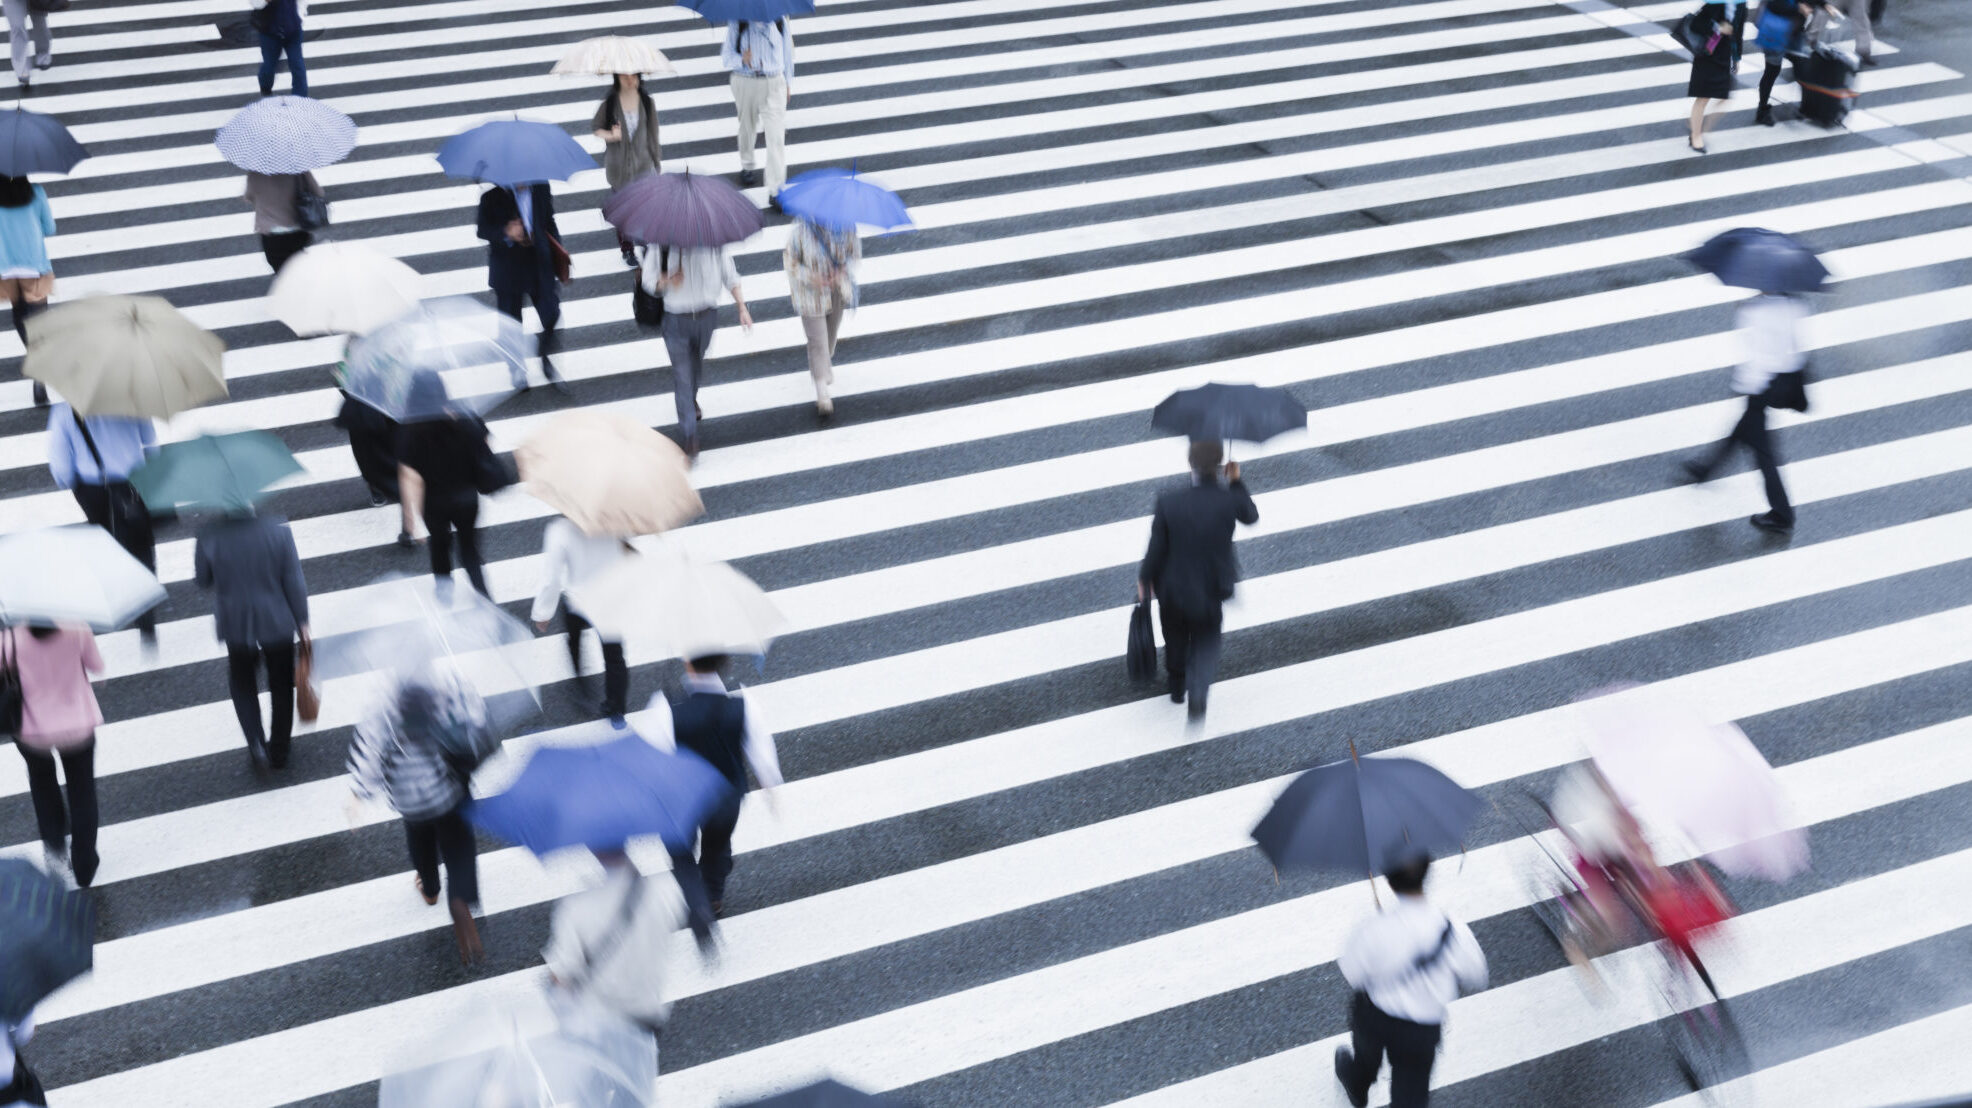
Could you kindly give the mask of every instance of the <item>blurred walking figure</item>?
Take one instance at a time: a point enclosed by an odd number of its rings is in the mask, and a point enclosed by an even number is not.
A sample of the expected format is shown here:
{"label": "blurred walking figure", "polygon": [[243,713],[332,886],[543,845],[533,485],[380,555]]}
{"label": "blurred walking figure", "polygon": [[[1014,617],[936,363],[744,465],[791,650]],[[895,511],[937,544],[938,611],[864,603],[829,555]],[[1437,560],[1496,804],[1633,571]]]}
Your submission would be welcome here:
{"label": "blurred walking figure", "polygon": [[[52,66],[52,46],[46,11],[27,0],[0,0],[8,22],[13,68],[22,94],[31,93],[31,69],[43,70]],[[32,52],[30,56],[30,21],[32,26]]]}
{"label": "blurred walking figure", "polygon": [[[588,535],[566,517],[559,517],[549,523],[544,532],[543,579],[530,613],[537,630],[545,633],[558,603],[567,602],[563,618],[571,666],[580,684],[582,679],[581,652],[582,634],[593,626],[566,598],[563,590],[612,567],[634,550],[624,538],[608,535]],[[621,725],[627,706],[628,673],[621,639],[602,636],[598,633],[604,669],[602,715]]]}
{"label": "blurred walking figure", "polygon": [[443,381],[434,373],[425,373],[413,381],[410,405],[415,410],[443,411],[442,418],[419,420],[401,425],[395,450],[402,465],[416,474],[421,483],[422,516],[427,532],[432,571],[444,598],[448,599],[453,567],[451,554],[455,534],[461,563],[474,589],[491,598],[484,577],[476,526],[479,507],[478,464],[489,434],[483,421],[452,404],[446,396]]}
{"label": "blurred walking figure", "polygon": [[1735,84],[1735,72],[1740,53],[1739,31],[1745,15],[1742,0],[1714,0],[1704,4],[1692,18],[1691,28],[1697,40],[1691,47],[1693,55],[1687,93],[1694,101],[1690,115],[1688,145],[1694,152],[1707,153],[1705,134],[1718,113],[1707,116],[1706,108],[1714,101],[1719,102],[1721,111]]}
{"label": "blurred walking figure", "polygon": [[257,74],[261,95],[272,95],[275,74],[282,55],[286,54],[292,95],[308,97],[307,73],[302,53],[303,30],[302,23],[308,12],[308,0],[248,0],[254,11],[252,22],[257,32],[263,61]]}
{"label": "blurred walking figure", "polygon": [[[289,756],[295,707],[295,641],[308,639],[308,596],[293,534],[285,520],[240,509],[201,529],[194,544],[194,571],[198,586],[214,589],[216,630],[228,653],[230,694],[255,769],[285,767]],[[258,698],[260,667],[265,669],[271,705],[271,729],[263,729]]]}
{"label": "blurred walking figure", "polygon": [[244,199],[253,208],[255,216],[255,233],[259,236],[265,258],[273,271],[278,274],[289,259],[314,242],[312,231],[304,228],[298,202],[303,191],[318,198],[326,194],[311,172],[292,174],[269,174],[248,171]]}
{"label": "blurred walking figure", "polygon": [[29,1108],[29,1106],[46,1104],[45,1091],[38,1077],[30,1071],[18,1052],[32,1039],[35,1028],[34,1016],[31,1011],[17,1022],[0,1021],[0,1077],[5,1077],[9,1083],[0,1086],[0,1108]]}
{"label": "blurred walking figure", "polygon": [[1777,398],[1770,391],[1781,376],[1800,372],[1807,361],[1799,346],[1799,326],[1810,313],[1805,299],[1799,295],[1764,293],[1744,301],[1738,312],[1738,329],[1746,353],[1732,374],[1731,389],[1746,399],[1745,412],[1731,432],[1705,459],[1684,462],[1685,473],[1693,482],[1707,482],[1738,446],[1751,452],[1764,480],[1770,511],[1750,518],[1753,525],[1772,534],[1791,533],[1796,517],[1779,474],[1779,460],[1767,422],[1767,412]]}
{"label": "blurred walking figure", "polygon": [[793,308],[800,317],[806,338],[808,367],[815,386],[817,413],[824,418],[834,413],[828,386],[833,385],[832,358],[840,323],[845,310],[855,302],[854,271],[861,258],[860,236],[855,229],[830,230],[806,218],[794,220],[784,254]]}
{"label": "blurred walking figure", "polygon": [[[543,371],[551,387],[561,394],[568,390],[551,362],[551,353],[558,349],[558,326],[560,318],[560,281],[555,253],[561,246],[550,185],[542,182],[490,188],[481,196],[478,209],[478,237],[488,243],[489,281],[499,311],[518,321],[522,318],[523,299],[532,301],[540,321],[539,349]],[[527,387],[524,376],[518,384],[524,391]]]}
{"label": "blurred walking figure", "polygon": [[1216,441],[1194,441],[1189,448],[1190,487],[1160,493],[1154,510],[1149,544],[1139,572],[1138,595],[1156,597],[1164,639],[1168,692],[1173,702],[1187,702],[1189,720],[1203,721],[1208,693],[1219,662],[1224,601],[1232,597],[1239,572],[1232,542],[1235,525],[1257,523],[1258,511],[1243,482],[1237,462],[1223,465],[1224,485],[1220,481],[1224,447]]}
{"label": "blurred walking figure", "polygon": [[766,142],[766,184],[770,205],[778,207],[778,194],[786,179],[785,144],[785,122],[794,71],[792,39],[784,18],[771,21],[740,21],[728,24],[721,54],[722,65],[732,74],[730,81],[736,107],[741,168],[739,180],[742,187],[752,187],[763,183],[756,165],[755,141],[763,128]]}
{"label": "blurred walking figure", "polygon": [[[47,308],[54,281],[45,238],[55,233],[55,225],[45,191],[24,176],[0,176],[0,287],[11,304],[13,325],[24,346],[28,340],[27,321]],[[49,401],[44,383],[35,380],[32,389],[34,404],[44,405]],[[21,33],[16,27],[14,40],[17,60],[23,47]],[[10,17],[17,0],[7,0]]]}
{"label": "blurred walking figure", "polygon": [[[17,667],[21,687],[22,719],[16,745],[25,763],[38,832],[50,864],[69,867],[79,887],[90,887],[100,862],[96,850],[99,820],[93,765],[96,728],[104,721],[89,676],[102,673],[105,667],[93,635],[86,627],[35,625],[0,631],[0,657]],[[66,803],[55,765],[58,757],[66,784]]]}
{"label": "blurred walking figure", "polygon": [[543,954],[558,999],[568,1003],[592,1005],[656,1033],[668,1017],[671,1006],[665,991],[671,936],[685,923],[685,907],[673,882],[647,879],[620,848],[593,852],[605,871],[601,883],[558,900],[552,915],[550,937]]}
{"label": "blurred walking figure", "polygon": [[702,414],[697,397],[711,340],[717,328],[717,307],[722,292],[728,292],[737,306],[740,326],[749,332],[754,323],[743,297],[738,272],[729,247],[658,248],[643,247],[642,278],[646,291],[665,299],[661,328],[674,377],[674,395],[683,449],[693,459],[700,451],[698,427]]}
{"label": "blurred walking figure", "polygon": [[1484,989],[1488,976],[1484,955],[1469,928],[1430,904],[1422,893],[1431,860],[1420,852],[1389,871],[1387,878],[1395,897],[1391,905],[1356,926],[1337,959],[1337,967],[1355,991],[1351,1013],[1352,1046],[1336,1047],[1334,1069],[1353,1107],[1362,1108],[1387,1055],[1391,1070],[1391,1108],[1423,1108],[1428,1102],[1429,1081],[1449,1004],[1464,990]]}
{"label": "blurred walking figure", "polygon": [[414,545],[415,526],[411,495],[403,487],[403,469],[396,458],[396,445],[402,425],[377,409],[354,398],[346,391],[339,389],[343,401],[333,424],[344,429],[349,439],[351,451],[367,487],[372,505],[380,507],[392,501],[400,503],[401,525],[397,545],[408,548]]}
{"label": "blurred walking figure", "polygon": [[1882,0],[1831,0],[1824,12],[1811,29],[1811,33],[1817,38],[1823,35],[1831,18],[1839,14],[1851,21],[1855,37],[1857,59],[1860,66],[1871,67],[1880,64],[1873,58],[1874,38],[1873,21],[1879,18]]}
{"label": "blurred walking figure", "polygon": [[439,868],[443,862],[449,910],[462,963],[483,960],[484,952],[470,911],[478,901],[475,836],[460,811],[469,798],[466,776],[447,753],[481,746],[489,727],[485,703],[478,693],[456,676],[433,669],[393,684],[382,703],[356,728],[347,763],[355,798],[363,801],[379,796],[402,817],[418,892],[428,905],[436,905],[441,890]]}
{"label": "blurred walking figure", "polygon": [[[89,522],[108,531],[124,549],[155,574],[156,568],[154,532],[151,516],[143,501],[129,483],[130,473],[144,462],[155,443],[155,432],[150,419],[108,416],[78,417],[66,402],[51,407],[48,428],[49,469],[57,487],[69,489]],[[149,611],[138,617],[139,632],[146,643],[155,643],[155,616]]]}
{"label": "blurred walking figure", "polygon": [[732,784],[732,793],[701,823],[696,851],[690,847],[672,853],[673,868],[686,905],[690,927],[702,948],[710,946],[714,919],[722,915],[725,888],[732,869],[732,840],[748,783],[747,772],[749,765],[763,789],[770,790],[783,783],[773,734],[745,698],[729,693],[721,675],[730,662],[726,655],[709,655],[687,660],[684,679],[685,698],[670,707],[676,744],[703,757]]}
{"label": "blurred walking figure", "polygon": [[1806,47],[1805,29],[1814,11],[1825,6],[1805,0],[1765,0],[1755,27],[1757,44],[1764,54],[1764,67],[1759,83],[1759,98],[1755,120],[1760,125],[1773,126],[1777,123],[1772,111],[1771,96],[1787,56],[1804,54]]}
{"label": "blurred walking figure", "polygon": [[[658,118],[652,98],[644,88],[640,74],[623,73],[614,75],[615,86],[602,102],[592,121],[593,134],[605,143],[603,163],[607,183],[612,193],[643,174],[660,171],[661,164]],[[619,229],[617,240],[625,265],[634,267],[638,264],[634,245]]]}

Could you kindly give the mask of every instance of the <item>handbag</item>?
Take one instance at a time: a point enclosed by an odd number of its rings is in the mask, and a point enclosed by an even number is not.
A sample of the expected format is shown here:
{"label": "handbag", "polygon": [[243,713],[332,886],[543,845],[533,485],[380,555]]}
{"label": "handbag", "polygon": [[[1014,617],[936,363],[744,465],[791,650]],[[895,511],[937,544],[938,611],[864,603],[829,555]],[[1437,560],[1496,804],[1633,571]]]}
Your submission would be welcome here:
{"label": "handbag", "polygon": [[[249,23],[254,30],[262,34],[272,34],[273,5],[271,1],[254,8],[249,17]],[[59,0],[65,4],[68,0]]]}
{"label": "handbag", "polygon": [[[633,276],[633,294],[632,299],[633,315],[638,325],[647,328],[656,328],[661,325],[664,313],[663,298],[660,294],[652,294],[643,285],[641,267]],[[668,248],[660,248],[660,274],[668,265]]]}
{"label": "handbag", "polygon": [[480,433],[475,437],[473,470],[475,487],[481,495],[491,495],[518,483],[518,474],[511,460],[502,458],[491,450],[484,424],[480,423],[477,428]]}
{"label": "handbag", "polygon": [[1135,681],[1147,681],[1155,676],[1157,661],[1156,646],[1152,629],[1149,598],[1145,598],[1137,603],[1130,618],[1126,654],[1126,660],[1129,677]]}
{"label": "handbag", "polygon": [[1762,394],[1762,400],[1770,407],[1805,413],[1810,408],[1805,388],[1808,381],[1806,366],[1796,370],[1775,374]]}
{"label": "handbag", "polygon": [[565,285],[571,282],[572,257],[556,236],[549,235],[547,241],[551,257],[551,263],[556,280]]}
{"label": "handbag", "polygon": [[28,6],[31,11],[46,13],[67,11],[70,7],[70,0],[28,0]]}
{"label": "handbag", "polygon": [[1794,44],[1798,26],[1795,18],[1777,9],[1772,3],[1764,6],[1755,24],[1756,33],[1755,38],[1756,44],[1764,51],[1770,54],[1778,54],[1786,51]]}
{"label": "handbag", "polygon": [[304,636],[300,640],[296,655],[294,681],[297,714],[303,722],[312,723],[319,717],[321,704],[319,688],[313,679],[312,660],[312,640]]}
{"label": "handbag", "polygon": [[296,194],[295,198],[296,226],[301,231],[313,231],[329,225],[330,220],[326,196],[308,189],[302,178],[298,176],[295,183]]}
{"label": "handbag", "polygon": [[1683,16],[1672,28],[1672,38],[1695,55],[1709,55],[1708,41],[1710,34],[1709,20],[1705,20],[1697,10]]}
{"label": "handbag", "polygon": [[5,630],[5,650],[0,652],[0,733],[18,736],[24,720],[24,695],[18,665],[17,645],[14,629],[10,627]]}

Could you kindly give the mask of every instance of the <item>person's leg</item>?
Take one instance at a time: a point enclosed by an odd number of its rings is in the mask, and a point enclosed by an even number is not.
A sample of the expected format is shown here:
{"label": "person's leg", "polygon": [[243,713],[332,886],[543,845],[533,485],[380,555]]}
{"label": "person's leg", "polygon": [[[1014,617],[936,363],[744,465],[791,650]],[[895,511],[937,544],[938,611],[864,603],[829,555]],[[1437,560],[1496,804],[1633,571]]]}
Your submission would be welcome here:
{"label": "person's leg", "polygon": [[1187,660],[1186,689],[1189,716],[1194,719],[1201,718],[1205,711],[1210,687],[1214,679],[1220,658],[1222,617],[1221,613],[1208,618],[1194,618],[1187,621],[1190,634],[1190,646]]}
{"label": "person's leg", "polygon": [[1796,518],[1779,473],[1779,461],[1766,420],[1766,404],[1757,397],[1751,397],[1742,423],[1746,428],[1743,440],[1753,455],[1762,475],[1773,519],[1784,526],[1791,526]]}
{"label": "person's leg", "polygon": [[270,762],[275,769],[285,766],[289,755],[295,711],[295,647],[290,643],[262,644],[261,653],[266,670],[271,703],[269,749]]}
{"label": "person's leg", "polygon": [[1781,71],[1783,59],[1779,54],[1770,53],[1766,55],[1763,71],[1758,85],[1759,93],[1758,108],[1761,113],[1770,112],[1772,91]]}
{"label": "person's leg", "polygon": [[661,330],[674,379],[674,402],[680,435],[688,445],[696,440],[697,432],[696,408],[693,399],[696,392],[695,379],[696,368],[691,361],[691,316],[666,313],[661,324]]}
{"label": "person's leg", "polygon": [[13,69],[18,81],[27,82],[30,76],[29,53],[29,37],[27,30],[29,11],[26,0],[3,0],[5,16],[8,20]]}
{"label": "person's leg", "polygon": [[287,57],[291,83],[291,94],[300,97],[309,96],[307,75],[303,52],[303,35],[298,29],[284,39],[283,48]]}
{"label": "person's leg", "polygon": [[604,673],[604,714],[612,720],[622,719],[627,710],[627,698],[629,678],[626,659],[622,642],[602,640],[601,645]]}
{"label": "person's leg", "polygon": [[707,310],[693,316],[690,338],[693,369],[691,388],[691,403],[697,418],[702,418],[702,410],[696,398],[703,383],[709,350],[718,322],[717,310]]}
{"label": "person's leg", "polygon": [[478,496],[471,496],[460,501],[452,510],[451,517],[456,531],[461,563],[474,589],[490,600],[490,593],[484,577],[483,564],[477,540],[476,522],[479,505]]}
{"label": "person's leg", "polygon": [[1709,101],[1705,98],[1694,98],[1692,109],[1688,120],[1689,144],[1694,147],[1702,146],[1704,142],[1704,112]]}
{"label": "person's leg", "polygon": [[542,328],[539,340],[539,354],[544,377],[559,391],[565,391],[561,377],[553,362],[553,355],[559,351],[560,286],[551,270],[543,269],[536,274],[536,285],[532,292],[532,297]]}
{"label": "person's leg", "polygon": [[423,505],[422,517],[426,529],[431,569],[434,577],[443,580],[449,580],[452,572],[451,547],[451,525],[446,506],[436,502],[428,495]]}
{"label": "person's leg", "polygon": [[25,763],[31,799],[36,819],[38,835],[45,847],[57,854],[67,853],[68,816],[56,771],[54,755],[17,742],[15,746]]}
{"label": "person's leg", "polygon": [[457,808],[434,821],[437,848],[443,861],[446,874],[447,895],[472,905],[479,903],[480,895],[477,883],[476,846],[473,830]]}
{"label": "person's leg", "polygon": [[1686,463],[1686,471],[1695,481],[1707,481],[1727,461],[1735,447],[1745,442],[1748,434],[1749,420],[1754,419],[1750,406],[1724,440],[1721,440],[1701,461]]}
{"label": "person's leg", "polygon": [[1174,702],[1182,700],[1186,687],[1186,662],[1190,647],[1190,633],[1185,617],[1167,602],[1160,600],[1157,605],[1161,628],[1165,642],[1165,663],[1167,674],[1167,690]]}
{"label": "person's leg", "polygon": [[30,9],[30,16],[35,54],[34,64],[38,68],[48,68],[52,62],[52,42],[47,13],[36,9]]}
{"label": "person's leg", "polygon": [[516,320],[521,320],[525,294],[522,290],[502,288],[494,288],[496,310]]}
{"label": "person's leg", "polygon": [[1385,1018],[1390,1027],[1385,1046],[1391,1068],[1391,1108],[1427,1108],[1430,1076],[1435,1060],[1440,1035],[1438,1027]]}
{"label": "person's leg", "polygon": [[[109,508],[112,520],[112,532],[126,551],[155,574],[156,570],[155,542],[153,522],[140,496],[125,482],[116,482],[108,486]],[[154,636],[155,619],[154,610],[148,610],[137,618],[138,630],[147,640]]]}
{"label": "person's leg", "polygon": [[437,896],[441,888],[439,872],[439,841],[436,821],[405,819],[403,823],[409,856],[423,892],[429,896]]}
{"label": "person's leg", "polygon": [[1384,1047],[1381,1029],[1382,1014],[1369,1002],[1365,994],[1359,992],[1354,995],[1351,1010],[1351,1047],[1337,1050],[1336,1073],[1352,1104],[1363,1104],[1382,1066]]}
{"label": "person's leg", "polygon": [[257,667],[261,653],[255,646],[227,644],[229,692],[249,751],[259,751],[266,740],[258,700]]}
{"label": "person's leg", "polygon": [[672,870],[686,905],[688,926],[701,947],[707,946],[712,940],[713,915],[704,879],[692,844],[671,853]]}
{"label": "person's leg", "polygon": [[818,408],[828,402],[828,386],[833,377],[829,352],[829,326],[827,316],[805,316],[800,317],[806,341],[807,364],[816,393]]}
{"label": "person's leg", "polygon": [[707,893],[716,916],[721,910],[726,885],[733,867],[732,840],[740,813],[743,794],[736,789],[727,802],[716,809],[701,828],[700,861]]}
{"label": "person's leg", "polygon": [[833,354],[836,348],[840,326],[847,306],[846,300],[839,290],[831,293],[830,311],[827,316],[827,349],[830,360],[830,371],[829,382],[833,384],[832,365]]}
{"label": "person's leg", "polygon": [[90,886],[98,868],[97,842],[99,821],[96,787],[93,771],[93,757],[95,742],[93,735],[87,742],[77,747],[61,751],[62,772],[65,778],[70,825],[70,854],[71,866],[78,885],[85,888]]}
{"label": "person's leg", "polygon": [[[29,338],[29,321],[47,309],[47,289],[45,285],[38,288],[39,282],[14,282],[20,295],[13,302],[14,326],[25,348]],[[32,386],[33,401],[37,406],[46,405],[48,401],[46,386],[36,379]]]}
{"label": "person's leg", "polygon": [[785,78],[774,77],[761,82],[764,87],[759,115],[764,129],[767,149],[765,183],[769,196],[777,195],[786,181],[785,138],[785,126],[787,91]]}
{"label": "person's leg", "polygon": [[730,80],[736,110],[738,151],[743,175],[751,175],[755,169],[755,147],[758,130],[758,116],[761,99],[757,87],[765,82],[735,73]]}
{"label": "person's leg", "polygon": [[583,676],[581,663],[582,635],[591,626],[586,619],[568,607],[564,606],[563,617],[567,650],[569,657],[572,671],[578,679]]}
{"label": "person's leg", "polygon": [[1873,26],[1882,22],[1884,18],[1886,7],[1886,0],[1871,0],[1869,7],[1869,14]]}
{"label": "person's leg", "polygon": [[283,49],[282,40],[263,32],[258,35],[262,58],[262,63],[258,72],[258,81],[260,90],[263,95],[271,95],[277,64]]}

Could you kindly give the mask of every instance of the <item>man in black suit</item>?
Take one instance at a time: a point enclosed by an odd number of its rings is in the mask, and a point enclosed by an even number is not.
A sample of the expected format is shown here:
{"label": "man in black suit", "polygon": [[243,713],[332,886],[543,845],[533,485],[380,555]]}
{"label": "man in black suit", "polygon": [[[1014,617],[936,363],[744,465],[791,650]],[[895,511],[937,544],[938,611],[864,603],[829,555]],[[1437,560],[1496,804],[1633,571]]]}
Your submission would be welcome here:
{"label": "man in black suit", "polygon": [[[568,391],[550,362],[560,315],[559,292],[553,252],[560,242],[550,187],[545,182],[492,188],[482,195],[478,210],[478,236],[489,243],[489,285],[495,294],[498,311],[520,320],[523,300],[531,298],[541,321],[540,350],[543,373],[558,392]],[[524,376],[518,384],[524,390],[527,386]]]}
{"label": "man in black suit", "polygon": [[1157,598],[1164,639],[1169,694],[1174,702],[1188,701],[1188,718],[1196,723],[1204,717],[1207,693],[1219,660],[1223,601],[1232,597],[1238,574],[1232,539],[1236,523],[1250,525],[1258,521],[1257,507],[1241,480],[1237,463],[1224,464],[1225,485],[1220,482],[1223,447],[1217,442],[1193,442],[1190,449],[1191,481],[1188,487],[1159,494],[1153,515],[1150,542],[1139,573],[1139,597],[1147,593]]}

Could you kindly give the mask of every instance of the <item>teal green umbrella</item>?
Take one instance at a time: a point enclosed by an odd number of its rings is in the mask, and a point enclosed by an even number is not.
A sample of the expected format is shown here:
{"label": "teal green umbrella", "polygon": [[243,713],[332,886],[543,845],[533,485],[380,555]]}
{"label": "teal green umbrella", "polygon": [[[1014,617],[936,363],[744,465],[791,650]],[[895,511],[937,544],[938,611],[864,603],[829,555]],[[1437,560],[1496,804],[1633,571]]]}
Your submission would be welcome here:
{"label": "teal green umbrella", "polygon": [[219,435],[207,435],[162,446],[145,464],[131,473],[130,482],[151,509],[170,509],[189,506],[236,510],[248,508],[276,482],[304,470],[281,440],[264,431],[246,431]]}

